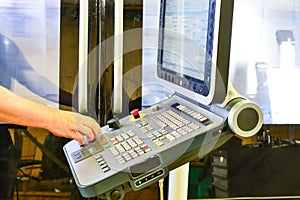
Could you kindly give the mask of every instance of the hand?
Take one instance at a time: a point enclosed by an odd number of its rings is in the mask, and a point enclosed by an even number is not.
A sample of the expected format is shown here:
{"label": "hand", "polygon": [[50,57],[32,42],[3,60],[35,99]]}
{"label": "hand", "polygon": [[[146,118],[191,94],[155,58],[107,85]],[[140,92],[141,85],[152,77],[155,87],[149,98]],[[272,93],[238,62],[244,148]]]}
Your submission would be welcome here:
{"label": "hand", "polygon": [[90,141],[94,140],[97,136],[97,135],[101,133],[101,129],[99,125],[93,118],[74,112],[58,110],[55,110],[55,113],[53,119],[53,127],[50,127],[49,130],[52,134],[61,137],[71,138],[77,140],[80,144],[80,145],[84,144],[84,136],[88,137],[88,141]]}

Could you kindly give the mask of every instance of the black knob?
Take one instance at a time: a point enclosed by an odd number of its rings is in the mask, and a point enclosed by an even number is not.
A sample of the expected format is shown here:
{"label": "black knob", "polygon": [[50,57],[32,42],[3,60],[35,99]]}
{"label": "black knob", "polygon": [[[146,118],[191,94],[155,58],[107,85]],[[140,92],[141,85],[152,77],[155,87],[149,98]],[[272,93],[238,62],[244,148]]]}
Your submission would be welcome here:
{"label": "black knob", "polygon": [[114,118],[110,119],[107,123],[107,124],[111,130],[115,130],[120,128],[120,124],[118,119]]}

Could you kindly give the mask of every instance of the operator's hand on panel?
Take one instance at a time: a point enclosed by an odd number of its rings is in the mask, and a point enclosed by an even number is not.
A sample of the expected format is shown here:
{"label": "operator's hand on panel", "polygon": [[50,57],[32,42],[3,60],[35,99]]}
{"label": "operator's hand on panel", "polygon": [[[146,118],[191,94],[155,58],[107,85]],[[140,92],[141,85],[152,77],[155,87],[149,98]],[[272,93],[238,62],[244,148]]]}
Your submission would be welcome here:
{"label": "operator's hand on panel", "polygon": [[85,143],[85,141],[84,137],[86,136],[89,142],[93,140],[101,133],[101,129],[99,125],[93,118],[83,115],[79,113],[73,112],[68,111],[56,110],[53,117],[54,126],[48,130],[52,133],[57,136],[71,138],[77,140],[80,144],[81,145]]}

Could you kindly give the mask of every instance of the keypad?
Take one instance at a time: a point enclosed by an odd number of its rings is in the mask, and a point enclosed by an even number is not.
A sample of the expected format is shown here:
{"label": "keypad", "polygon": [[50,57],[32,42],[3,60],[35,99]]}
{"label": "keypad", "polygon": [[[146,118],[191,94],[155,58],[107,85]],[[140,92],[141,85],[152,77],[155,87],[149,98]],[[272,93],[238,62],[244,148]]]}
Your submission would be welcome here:
{"label": "keypad", "polygon": [[109,171],[111,169],[109,167],[103,158],[100,154],[95,155],[94,157],[99,165],[103,171],[104,173]]}
{"label": "keypad", "polygon": [[136,124],[136,125],[142,133],[146,133],[154,130],[154,128],[147,122],[143,121],[141,122]]}
{"label": "keypad", "polygon": [[115,156],[119,163],[120,164],[122,164],[140,156],[151,151],[151,148],[142,141],[138,136],[133,133],[133,131],[129,131],[127,132],[112,138],[110,140],[114,145],[115,146],[111,146],[110,150],[113,155]]}
{"label": "keypad", "polygon": [[[172,106],[176,110],[171,109],[163,112],[153,117],[151,122],[143,121],[137,121],[136,126],[140,132],[150,139],[155,143],[157,147],[161,147],[168,143],[180,138],[200,128],[200,126],[197,121],[203,124],[208,124],[210,120],[202,115],[186,107],[179,104],[173,104]],[[151,148],[146,144],[131,130],[111,138],[110,141],[113,145],[109,148],[111,153],[115,156],[119,164],[123,164],[142,155],[151,151]],[[196,119],[195,123],[188,119],[188,117],[182,115],[181,113],[184,113],[190,116],[191,118]],[[157,129],[157,124],[161,128]],[[151,123],[153,122],[156,124]]]}
{"label": "keypad", "polygon": [[148,133],[147,136],[159,147],[164,145],[165,144],[165,140],[168,141],[172,141],[179,138],[200,128],[200,126],[194,123],[183,117],[174,111],[172,110],[168,110],[157,116],[153,118],[153,121],[161,127],[161,129]]}
{"label": "keypad", "polygon": [[213,122],[210,119],[203,115],[195,111],[194,110],[187,107],[178,103],[176,103],[170,106],[172,107],[178,111],[187,115],[200,122],[205,125],[207,125]]}

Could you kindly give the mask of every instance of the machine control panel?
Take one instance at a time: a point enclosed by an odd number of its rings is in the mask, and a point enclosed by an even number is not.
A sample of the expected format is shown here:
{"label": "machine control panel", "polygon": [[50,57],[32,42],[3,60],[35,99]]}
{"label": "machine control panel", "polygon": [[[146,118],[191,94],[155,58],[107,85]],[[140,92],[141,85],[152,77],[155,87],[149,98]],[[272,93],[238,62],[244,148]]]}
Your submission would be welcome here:
{"label": "machine control panel", "polygon": [[102,127],[103,132],[95,141],[84,146],[80,146],[76,141],[71,141],[64,146],[64,150],[76,183],[81,193],[85,197],[92,197],[100,195],[113,190],[117,187],[127,184],[134,190],[139,190],[151,184],[168,175],[168,166],[186,153],[214,140],[218,131],[222,129],[225,121],[224,118],[210,111],[188,101],[174,94],[172,97],[153,106],[140,111],[135,111],[133,114],[119,120],[119,128],[112,128],[109,126]]}

